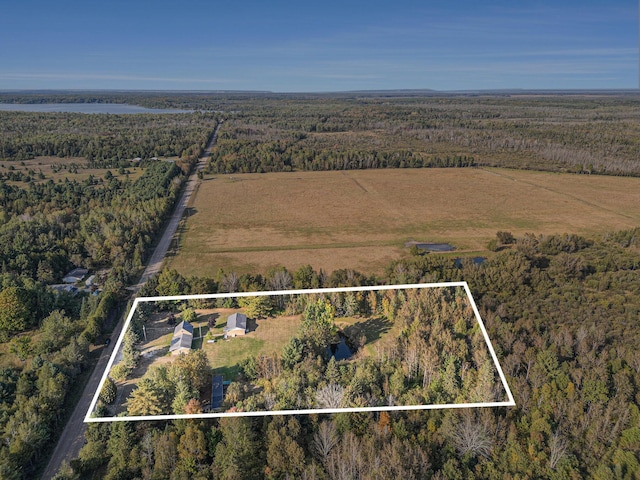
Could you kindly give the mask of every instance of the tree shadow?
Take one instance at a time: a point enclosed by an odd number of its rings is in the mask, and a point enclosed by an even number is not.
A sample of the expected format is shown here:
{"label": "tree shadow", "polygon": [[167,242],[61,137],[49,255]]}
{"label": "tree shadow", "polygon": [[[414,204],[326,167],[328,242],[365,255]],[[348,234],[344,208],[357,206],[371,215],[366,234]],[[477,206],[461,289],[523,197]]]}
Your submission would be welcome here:
{"label": "tree shadow", "polygon": [[393,323],[385,317],[380,316],[367,319],[348,326],[343,331],[348,338],[358,338],[363,335],[366,337],[366,343],[369,343],[378,340],[391,329]]}
{"label": "tree shadow", "polygon": [[220,316],[219,313],[215,312],[214,313],[206,314],[202,315],[201,317],[202,321],[206,319],[208,325],[210,329],[215,328],[217,323]]}

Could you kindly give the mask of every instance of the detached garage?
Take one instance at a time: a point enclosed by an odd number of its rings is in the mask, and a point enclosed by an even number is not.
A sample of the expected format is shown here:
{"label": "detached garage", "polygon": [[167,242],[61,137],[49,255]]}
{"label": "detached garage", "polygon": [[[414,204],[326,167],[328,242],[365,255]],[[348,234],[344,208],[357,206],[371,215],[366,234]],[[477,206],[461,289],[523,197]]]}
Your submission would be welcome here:
{"label": "detached garage", "polygon": [[170,351],[172,355],[179,355],[181,352],[186,354],[191,350],[193,339],[193,326],[189,322],[183,321],[175,327],[173,337],[171,342]]}
{"label": "detached garage", "polygon": [[246,315],[239,313],[230,314],[227,320],[227,325],[224,329],[225,336],[228,337],[245,336],[247,329],[247,319]]}

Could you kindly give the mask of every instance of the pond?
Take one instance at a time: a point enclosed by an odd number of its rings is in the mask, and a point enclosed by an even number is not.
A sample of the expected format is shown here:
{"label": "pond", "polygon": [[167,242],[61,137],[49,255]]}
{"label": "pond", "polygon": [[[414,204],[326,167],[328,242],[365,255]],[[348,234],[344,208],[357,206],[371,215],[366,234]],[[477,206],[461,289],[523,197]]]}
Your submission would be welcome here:
{"label": "pond", "polygon": [[477,256],[475,257],[471,257],[457,258],[455,259],[455,263],[456,267],[462,267],[462,265],[464,258],[468,258],[471,259],[474,264],[479,265],[483,263],[486,259],[485,257],[481,257]]}
{"label": "pond", "polygon": [[455,247],[447,243],[416,243],[415,246],[422,249],[432,252],[444,252],[451,251],[455,250]]}
{"label": "pond", "polygon": [[329,357],[335,357],[335,361],[343,360],[349,358],[353,355],[354,351],[349,347],[346,341],[346,337],[341,333],[338,334],[340,339],[339,343],[331,344],[327,349],[327,353]]}
{"label": "pond", "polygon": [[97,114],[130,114],[151,113],[156,114],[179,113],[191,113],[191,110],[169,109],[162,109],[148,108],[136,105],[113,103],[54,103],[32,104],[16,104],[0,103],[0,111],[9,111],[38,112],[42,113],[53,112],[76,113]]}

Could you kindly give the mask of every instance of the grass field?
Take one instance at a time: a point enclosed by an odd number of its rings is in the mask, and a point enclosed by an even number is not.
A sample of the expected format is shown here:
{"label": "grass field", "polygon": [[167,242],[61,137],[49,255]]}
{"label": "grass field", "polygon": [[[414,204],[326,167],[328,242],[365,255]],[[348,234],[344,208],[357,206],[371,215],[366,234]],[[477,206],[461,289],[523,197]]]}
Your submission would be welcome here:
{"label": "grass field", "polygon": [[[226,378],[232,380],[237,372],[237,365],[239,361],[252,355],[269,354],[273,352],[280,354],[284,346],[296,333],[302,319],[298,316],[281,316],[257,321],[257,326],[254,331],[250,331],[246,335],[225,340],[218,339],[215,343],[204,343],[202,347],[206,354],[215,372],[224,374]],[[218,325],[226,325],[227,314],[219,316],[214,332],[218,329]]]}
{"label": "grass field", "polygon": [[400,169],[229,175],[208,175],[201,184],[180,240],[177,255],[169,258],[169,265],[185,275],[214,275],[219,267],[240,272],[263,272],[277,264],[292,269],[307,264],[330,271],[340,268],[352,268],[365,273],[379,273],[392,260],[407,254],[403,244],[410,240],[429,242],[450,242],[461,252],[482,252],[498,230],[507,230],[518,236],[528,232],[539,234],[570,233],[589,235],[640,225],[640,179],[636,178],[565,174],[497,169]]}
{"label": "grass field", "polygon": [[[34,172],[32,183],[39,183],[46,182],[51,179],[56,182],[62,181],[66,178],[70,180],[83,181],[87,179],[91,174],[95,178],[103,178],[107,170],[110,170],[114,177],[125,179],[126,175],[120,175],[117,168],[113,169],[95,168],[88,168],[86,158],[70,157],[61,158],[53,156],[47,156],[45,157],[37,157],[33,159],[22,162],[12,161],[0,161],[0,173],[8,173],[12,167],[16,172],[21,172],[28,175],[30,171]],[[129,171],[129,178],[132,182],[142,175],[144,170],[138,166],[125,169]],[[25,187],[25,182],[8,182]],[[42,172],[44,179],[38,179],[38,172]],[[72,170],[78,173],[71,173],[70,168]]]}

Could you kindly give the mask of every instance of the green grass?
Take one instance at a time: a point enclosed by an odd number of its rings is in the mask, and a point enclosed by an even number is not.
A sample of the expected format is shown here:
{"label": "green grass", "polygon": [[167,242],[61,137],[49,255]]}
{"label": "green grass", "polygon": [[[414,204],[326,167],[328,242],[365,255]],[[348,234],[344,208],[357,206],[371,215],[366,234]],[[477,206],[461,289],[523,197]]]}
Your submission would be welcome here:
{"label": "green grass", "polygon": [[243,336],[245,337],[238,337],[227,340],[218,340],[212,344],[205,344],[204,350],[214,370],[221,368],[237,367],[237,364],[243,359],[252,355],[256,355],[263,350],[266,340]]}
{"label": "green grass", "polygon": [[227,366],[215,368],[212,371],[213,374],[222,374],[225,380],[234,380],[237,376],[239,372],[239,367],[237,364],[232,366]]}

